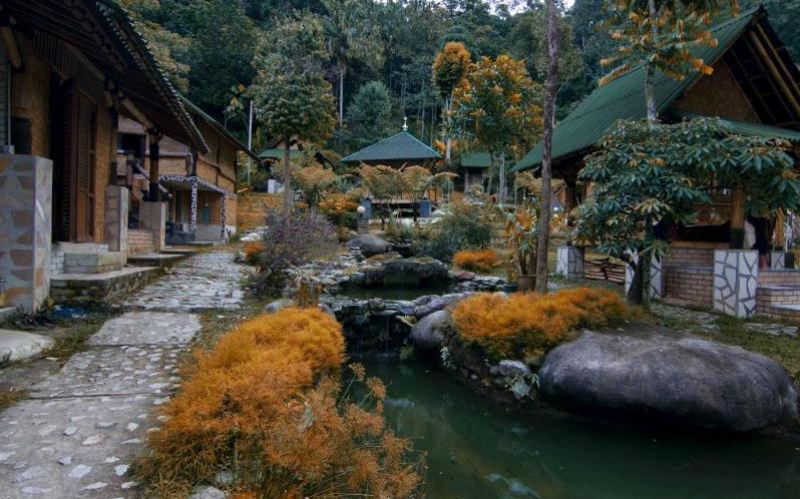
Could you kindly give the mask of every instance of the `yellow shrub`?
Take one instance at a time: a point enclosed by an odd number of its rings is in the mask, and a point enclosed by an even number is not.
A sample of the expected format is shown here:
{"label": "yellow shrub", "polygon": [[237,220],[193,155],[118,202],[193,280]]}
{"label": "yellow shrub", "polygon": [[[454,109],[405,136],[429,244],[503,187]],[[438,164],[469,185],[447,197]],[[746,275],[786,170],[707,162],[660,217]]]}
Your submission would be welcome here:
{"label": "yellow shrub", "polygon": [[462,339],[467,343],[480,345],[493,360],[507,358],[523,358],[528,355],[541,355],[565,341],[570,331],[582,326],[593,327],[603,326],[621,319],[625,313],[625,305],[617,295],[609,290],[586,288],[574,288],[542,296],[534,294],[516,294],[507,298],[493,294],[480,294],[461,301],[456,307],[453,314],[454,322]]}
{"label": "yellow shrub", "polygon": [[[222,338],[212,351],[195,351],[196,360],[180,393],[164,406],[163,413],[169,419],[148,439],[152,453],[137,464],[139,473],[154,484],[178,484],[185,490],[193,484],[207,482],[221,469],[232,469],[245,498],[330,498],[379,491],[380,496],[401,498],[410,495],[420,482],[415,470],[404,459],[410,445],[402,439],[402,458],[391,457],[396,448],[388,446],[396,437],[384,426],[382,412],[383,387],[378,380],[368,380],[376,410],[367,410],[343,400],[338,375],[345,359],[345,344],[340,325],[330,316],[316,309],[288,308],[274,314],[260,316],[242,324]],[[356,373],[363,378],[363,370],[354,369]]]}
{"label": "yellow shrub", "polygon": [[251,242],[246,244],[244,248],[245,258],[248,263],[254,264],[256,261],[259,255],[265,248],[263,243],[259,242]]}
{"label": "yellow shrub", "polygon": [[479,272],[486,272],[500,265],[502,261],[498,253],[492,249],[486,249],[482,250],[463,250],[456,253],[453,259],[454,264],[462,269]]}

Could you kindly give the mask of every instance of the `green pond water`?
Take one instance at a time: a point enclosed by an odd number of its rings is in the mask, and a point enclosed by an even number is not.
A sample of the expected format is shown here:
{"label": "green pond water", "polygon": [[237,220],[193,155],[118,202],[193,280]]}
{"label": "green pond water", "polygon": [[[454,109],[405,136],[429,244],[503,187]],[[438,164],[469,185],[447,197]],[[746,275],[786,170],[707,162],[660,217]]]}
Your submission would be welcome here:
{"label": "green pond water", "polygon": [[800,499],[800,443],[764,437],[723,434],[680,434],[589,423],[550,415],[524,415],[499,408],[475,394],[432,365],[417,362],[401,363],[394,357],[372,355],[354,358],[365,365],[368,375],[381,377],[387,385],[386,415],[388,422],[400,435],[414,439],[415,448],[428,453],[425,499],[512,499],[533,498],[556,499],[778,499]]}
{"label": "green pond water", "polygon": [[416,276],[396,275],[390,275],[385,278],[382,286],[372,287],[347,287],[343,288],[339,295],[357,299],[362,299],[381,298],[387,300],[405,300],[410,301],[425,295],[439,295],[448,293],[449,285],[445,282],[422,282]]}

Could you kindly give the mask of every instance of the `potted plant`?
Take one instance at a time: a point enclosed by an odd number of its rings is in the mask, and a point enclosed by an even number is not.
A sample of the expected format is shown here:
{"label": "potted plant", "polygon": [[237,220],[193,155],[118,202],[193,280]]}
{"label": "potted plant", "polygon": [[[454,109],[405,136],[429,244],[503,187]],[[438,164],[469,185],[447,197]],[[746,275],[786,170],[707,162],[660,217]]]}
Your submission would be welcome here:
{"label": "potted plant", "polygon": [[506,246],[509,250],[509,272],[516,276],[518,291],[528,291],[533,289],[535,283],[536,253],[538,237],[537,223],[538,217],[538,211],[534,201],[530,200],[526,206],[506,215],[506,227],[505,232]]}

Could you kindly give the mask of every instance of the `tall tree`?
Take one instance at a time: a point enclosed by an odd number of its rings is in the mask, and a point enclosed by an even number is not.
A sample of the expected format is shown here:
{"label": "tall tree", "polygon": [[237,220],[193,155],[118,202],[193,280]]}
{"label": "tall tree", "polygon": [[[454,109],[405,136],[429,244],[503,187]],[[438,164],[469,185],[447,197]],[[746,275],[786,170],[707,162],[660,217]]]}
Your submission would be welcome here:
{"label": "tall tree", "polygon": [[360,61],[375,67],[379,66],[383,59],[382,45],[380,43],[380,27],[375,20],[372,3],[368,0],[321,0],[326,10],[326,14],[322,19],[322,24],[327,41],[329,54],[335,64],[338,81],[339,127],[343,125],[344,111],[344,90],[345,78],[348,67],[355,61]]}
{"label": "tall tree", "polygon": [[444,109],[446,126],[445,135],[446,144],[445,159],[449,167],[451,156],[451,141],[453,90],[463,83],[471,65],[470,54],[461,42],[448,42],[442,51],[435,58],[432,69],[433,73],[433,81],[440,95],[445,101]]}
{"label": "tall tree", "polygon": [[330,84],[323,77],[323,65],[327,55],[322,26],[318,18],[307,14],[295,20],[289,20],[279,25],[270,32],[264,51],[256,60],[257,75],[249,91],[255,103],[256,115],[269,135],[283,138],[284,145],[284,211],[287,217],[291,212],[295,200],[291,185],[290,145],[293,138],[311,142],[327,139],[335,126],[334,107]]}
{"label": "tall tree", "polygon": [[499,154],[500,162],[498,199],[501,204],[505,202],[506,194],[505,182],[506,178],[505,159],[508,152],[516,154],[523,150],[527,151],[540,136],[542,125],[542,87],[531,79],[525,68],[525,62],[502,55],[494,59],[483,57],[469,74],[464,84],[454,90],[453,117],[454,131],[469,146],[477,146],[490,152],[493,158]]}
{"label": "tall tree", "polygon": [[547,12],[547,34],[548,60],[545,85],[542,162],[541,176],[542,180],[538,241],[537,247],[536,280],[535,287],[538,293],[547,293],[548,271],[548,258],[550,227],[552,212],[551,200],[552,196],[551,180],[552,168],[552,142],[555,114],[555,102],[558,82],[559,64],[559,8],[556,4],[556,0],[546,0]]}
{"label": "tall tree", "polygon": [[392,99],[387,87],[380,81],[371,81],[361,86],[348,107],[347,112],[348,123],[352,125],[355,149],[360,149],[386,137],[391,127],[392,113]]}
{"label": "tall tree", "polygon": [[618,0],[611,4],[611,14],[608,24],[612,38],[621,42],[615,54],[601,61],[602,65],[618,64],[611,73],[600,80],[600,85],[607,84],[637,65],[642,64],[646,65],[645,87],[644,91],[648,118],[653,121],[659,119],[655,93],[655,78],[657,69],[674,79],[683,80],[689,73],[697,71],[710,75],[713,70],[704,61],[691,55],[692,49],[699,46],[717,46],[708,28],[722,4],[728,4],[735,13],[738,8],[738,0]]}

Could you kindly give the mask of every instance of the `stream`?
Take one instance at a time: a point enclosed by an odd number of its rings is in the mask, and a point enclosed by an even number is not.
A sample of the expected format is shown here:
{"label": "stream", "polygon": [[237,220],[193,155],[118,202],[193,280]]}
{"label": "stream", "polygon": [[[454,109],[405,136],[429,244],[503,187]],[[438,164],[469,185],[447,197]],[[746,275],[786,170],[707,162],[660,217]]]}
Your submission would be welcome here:
{"label": "stream", "polygon": [[366,354],[353,359],[364,364],[368,375],[380,377],[387,384],[386,421],[401,436],[412,438],[416,449],[428,453],[424,492],[425,499],[502,499],[533,498],[556,499],[800,499],[800,443],[761,436],[712,433],[676,433],[663,430],[645,430],[598,424],[549,415],[512,412],[497,407],[460,384],[433,364],[419,361],[400,362],[395,355]]}

